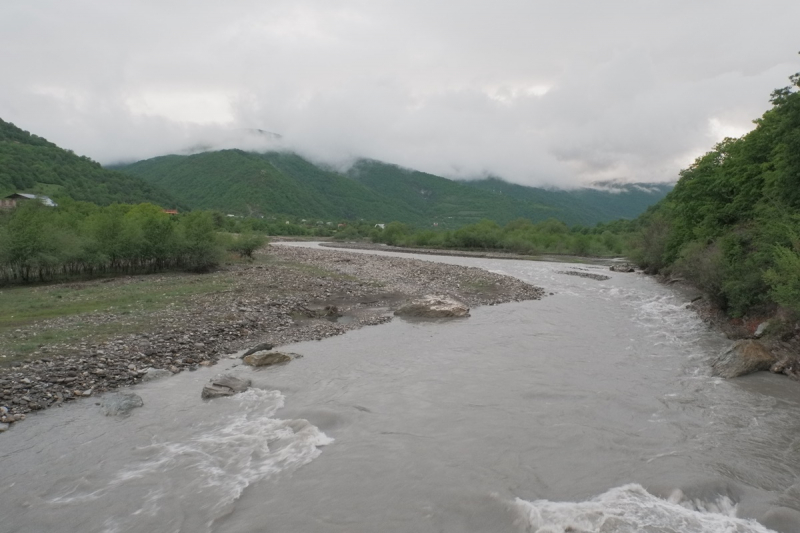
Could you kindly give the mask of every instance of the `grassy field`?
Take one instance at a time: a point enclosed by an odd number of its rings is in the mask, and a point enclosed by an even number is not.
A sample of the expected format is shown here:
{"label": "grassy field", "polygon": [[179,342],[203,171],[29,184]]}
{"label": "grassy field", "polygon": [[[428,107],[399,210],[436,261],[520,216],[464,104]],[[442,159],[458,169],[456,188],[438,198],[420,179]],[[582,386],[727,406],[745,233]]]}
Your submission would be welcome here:
{"label": "grassy field", "polygon": [[[235,279],[225,271],[209,274],[167,274],[127,277],[44,285],[7,287],[0,290],[0,359],[9,360],[32,353],[42,346],[70,342],[85,338],[97,342],[114,335],[145,331],[152,324],[153,313],[164,309],[182,307],[194,296],[211,294],[231,290]],[[112,314],[117,318],[112,321],[97,320],[93,317]]]}
{"label": "grassy field", "polygon": [[66,345],[79,343],[98,344],[116,336],[152,331],[166,311],[179,313],[191,305],[195,299],[244,291],[242,283],[256,284],[258,292],[265,297],[282,297],[297,292],[297,287],[286,287],[259,277],[240,278],[245,266],[289,271],[296,278],[326,278],[351,280],[355,278],[311,265],[281,259],[270,254],[256,254],[254,261],[244,261],[229,257],[227,268],[208,274],[175,273],[114,277],[84,281],[0,287],[0,366],[57,352]]}

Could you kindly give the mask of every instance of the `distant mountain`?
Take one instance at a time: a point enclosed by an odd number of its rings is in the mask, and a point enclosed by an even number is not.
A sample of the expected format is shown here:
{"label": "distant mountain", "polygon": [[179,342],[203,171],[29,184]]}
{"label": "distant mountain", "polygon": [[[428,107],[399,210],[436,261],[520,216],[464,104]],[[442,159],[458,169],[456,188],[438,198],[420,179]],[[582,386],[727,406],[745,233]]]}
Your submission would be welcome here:
{"label": "distant mountain", "polygon": [[260,154],[236,150],[224,150],[191,155],[168,155],[138,162],[118,168],[122,171],[164,188],[195,208],[216,209],[229,213],[242,215],[282,214],[315,219],[347,219],[406,220],[416,218],[416,214],[409,214],[404,206],[393,206],[388,200],[343,175],[321,168],[294,154],[273,152]]}
{"label": "distant mountain", "polygon": [[[537,222],[553,217],[570,224],[590,225],[619,218],[632,218],[663,197],[666,191],[659,188],[651,193],[636,189],[620,192],[598,190],[552,191],[514,185],[495,179],[472,182],[461,182],[372,160],[360,160],[345,173],[313,163],[295,154],[284,152],[253,153],[240,150],[223,150],[192,155],[168,155],[118,167],[120,171],[143,179],[162,188],[195,208],[218,209],[228,213],[246,215],[286,214],[311,219],[363,219],[388,222],[394,220],[419,225],[437,224],[444,227],[455,227],[487,218],[503,223],[523,216]],[[602,207],[604,197],[609,206]]]}
{"label": "distant mountain", "polygon": [[537,204],[550,206],[566,213],[572,213],[579,224],[593,225],[599,222],[621,219],[633,219],[666,196],[673,189],[673,184],[661,183],[647,184],[643,183],[623,184],[612,182],[599,182],[590,187],[566,190],[535,188],[512,184],[496,178],[488,178],[484,180],[461,182],[471,187],[528,201]]}
{"label": "distant mountain", "polygon": [[173,197],[158,187],[132,176],[104,168],[98,163],[84,156],[79,156],[73,153],[0,119],[0,198],[15,192],[28,192],[46,195],[56,199],[64,197],[106,205],[116,202],[125,203],[151,202],[166,207],[186,207]]}

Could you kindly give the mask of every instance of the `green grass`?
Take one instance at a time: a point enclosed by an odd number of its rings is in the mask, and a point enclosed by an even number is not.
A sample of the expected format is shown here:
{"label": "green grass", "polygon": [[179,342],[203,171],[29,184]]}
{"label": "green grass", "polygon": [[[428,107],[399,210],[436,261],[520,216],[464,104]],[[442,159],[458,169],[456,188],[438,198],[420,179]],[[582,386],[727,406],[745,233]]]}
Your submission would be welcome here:
{"label": "green grass", "polygon": [[156,277],[142,277],[120,283],[117,279],[33,287],[14,287],[0,290],[1,305],[0,310],[0,334],[5,329],[29,324],[39,320],[98,312],[126,312],[154,310],[196,294],[203,294],[225,290],[229,287],[231,282],[220,277],[176,275],[165,275]]}
{"label": "green grass", "polygon": [[[224,292],[232,289],[234,280],[224,274],[174,274],[117,278],[60,284],[5,288],[0,291],[0,348],[5,362],[10,362],[14,356],[28,355],[41,346],[75,341],[84,338],[91,338],[93,342],[99,342],[113,335],[136,333],[148,330],[154,319],[152,313],[170,307],[183,307],[193,296]],[[112,313],[120,318],[109,323],[95,324],[80,322],[80,317],[96,313]],[[64,322],[32,331],[29,326],[57,318],[71,319]]]}

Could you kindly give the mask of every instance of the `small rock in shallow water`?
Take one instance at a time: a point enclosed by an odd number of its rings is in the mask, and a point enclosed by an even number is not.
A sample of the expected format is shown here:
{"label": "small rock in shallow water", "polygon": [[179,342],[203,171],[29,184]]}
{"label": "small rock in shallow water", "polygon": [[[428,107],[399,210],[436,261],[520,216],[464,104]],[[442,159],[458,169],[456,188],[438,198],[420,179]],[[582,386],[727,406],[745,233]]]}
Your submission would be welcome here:
{"label": "small rock in shallow water", "polygon": [[148,368],[142,378],[142,381],[145,382],[159,379],[172,376],[174,374],[168,370],[152,368]]}
{"label": "small rock in shallow water", "polygon": [[119,415],[124,416],[128,416],[133,409],[143,406],[143,402],[142,398],[134,393],[128,392],[121,392],[106,395],[103,399],[102,408],[106,416],[114,416]]}
{"label": "small rock in shallow water", "polygon": [[630,263],[622,263],[616,264],[611,266],[609,270],[614,272],[618,272],[625,273],[635,272],[635,266]]}
{"label": "small rock in shallow water", "polygon": [[4,432],[8,430],[10,426],[9,425],[9,424],[4,423],[0,423],[0,432]]}
{"label": "small rock in shallow water", "polygon": [[251,380],[247,379],[243,379],[227,374],[213,378],[203,389],[201,395],[202,399],[211,399],[226,396],[231,396],[237,393],[245,391],[251,384]]}

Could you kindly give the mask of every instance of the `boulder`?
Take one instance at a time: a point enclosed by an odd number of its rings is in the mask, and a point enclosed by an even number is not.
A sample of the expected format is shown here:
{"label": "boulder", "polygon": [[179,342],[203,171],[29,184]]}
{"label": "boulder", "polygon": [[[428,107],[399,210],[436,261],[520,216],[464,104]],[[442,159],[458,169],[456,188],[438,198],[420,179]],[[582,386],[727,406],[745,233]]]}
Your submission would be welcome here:
{"label": "boulder", "polygon": [[245,391],[251,384],[251,380],[247,379],[243,379],[227,374],[223,374],[212,379],[203,389],[201,395],[202,399],[210,399],[227,396],[231,396],[237,393]]}
{"label": "boulder", "polygon": [[272,349],[273,345],[270,343],[261,343],[247,350],[241,357],[245,357],[260,351],[267,351]]}
{"label": "boulder", "polygon": [[763,370],[769,370],[778,359],[759,341],[751,340],[740,340],[724,351],[712,362],[712,374],[725,378],[732,378]]}
{"label": "boulder", "polygon": [[271,366],[272,365],[289,362],[293,359],[291,355],[279,352],[258,351],[244,357],[243,362],[248,365],[255,367]]}
{"label": "boulder", "polygon": [[610,267],[610,271],[626,273],[635,272],[635,266],[630,263],[621,263],[619,264],[615,264]]}
{"label": "boulder", "polygon": [[769,325],[769,324],[768,320],[767,322],[763,322],[759,324],[754,333],[754,338],[758,338],[762,337]]}
{"label": "boulder", "polygon": [[146,382],[164,378],[169,377],[174,374],[168,370],[162,369],[157,369],[152,367],[147,369],[142,377],[142,381]]}
{"label": "boulder", "polygon": [[106,416],[128,416],[133,409],[143,406],[143,401],[141,397],[136,394],[129,392],[119,392],[105,395],[102,402],[102,408]]}
{"label": "boulder", "polygon": [[462,317],[469,316],[469,308],[466,304],[445,296],[439,296],[430,295],[417,299],[413,300],[403,305],[394,312],[396,316],[427,318]]}

